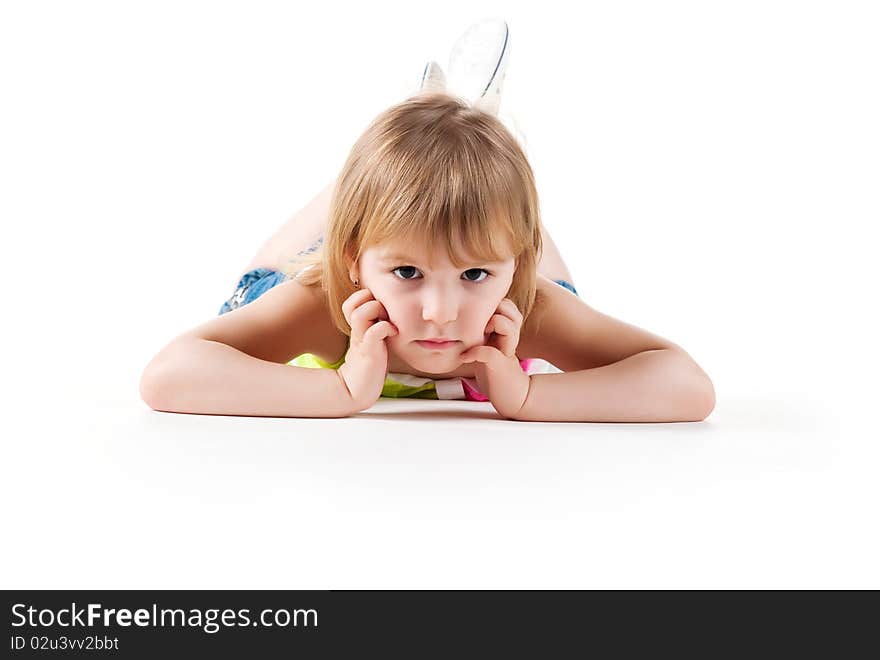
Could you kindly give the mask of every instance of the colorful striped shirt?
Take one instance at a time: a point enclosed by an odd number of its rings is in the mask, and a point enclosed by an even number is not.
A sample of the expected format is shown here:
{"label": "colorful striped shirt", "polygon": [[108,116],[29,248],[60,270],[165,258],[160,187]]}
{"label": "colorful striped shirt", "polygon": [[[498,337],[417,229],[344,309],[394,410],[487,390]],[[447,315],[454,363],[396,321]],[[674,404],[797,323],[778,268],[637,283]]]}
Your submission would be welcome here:
{"label": "colorful striped shirt", "polygon": [[[452,400],[489,401],[488,397],[478,389],[475,378],[458,377],[438,380],[401,373],[387,372],[381,396],[397,398],[419,398]],[[304,353],[291,360],[288,364],[300,367],[338,369],[345,361],[345,355],[336,363],[331,364],[312,354]],[[537,373],[556,373],[561,371],[550,363],[540,358],[518,360],[523,372],[531,375]]]}

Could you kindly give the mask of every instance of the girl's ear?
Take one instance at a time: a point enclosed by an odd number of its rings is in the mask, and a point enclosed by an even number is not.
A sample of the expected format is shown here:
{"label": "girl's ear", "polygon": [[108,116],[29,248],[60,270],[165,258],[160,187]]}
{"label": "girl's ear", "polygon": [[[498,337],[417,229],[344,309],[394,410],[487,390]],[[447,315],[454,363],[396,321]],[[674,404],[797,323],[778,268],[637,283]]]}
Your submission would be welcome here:
{"label": "girl's ear", "polygon": [[359,281],[359,271],[357,262],[349,255],[345,255],[345,263],[349,274],[349,278],[351,282]]}

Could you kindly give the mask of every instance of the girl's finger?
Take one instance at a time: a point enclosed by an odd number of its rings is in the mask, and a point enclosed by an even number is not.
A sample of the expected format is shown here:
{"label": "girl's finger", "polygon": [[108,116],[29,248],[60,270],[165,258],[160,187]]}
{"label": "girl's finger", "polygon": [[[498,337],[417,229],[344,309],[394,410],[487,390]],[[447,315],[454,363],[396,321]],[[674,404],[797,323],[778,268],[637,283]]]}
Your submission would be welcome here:
{"label": "girl's finger", "polygon": [[344,301],[341,307],[344,317],[351,327],[351,315],[356,308],[365,301],[372,297],[372,292],[368,289],[362,289],[354,293]]}
{"label": "girl's finger", "polygon": [[362,338],[368,329],[372,326],[374,321],[380,320],[387,320],[387,315],[382,304],[375,300],[371,300],[362,304],[352,312],[350,324],[353,333],[358,339]]}
{"label": "girl's finger", "polygon": [[398,332],[395,326],[388,321],[380,321],[369,327],[364,335],[364,342],[378,342],[383,340],[387,337],[395,336]]}
{"label": "girl's finger", "polygon": [[475,362],[487,362],[491,356],[492,347],[484,346],[476,346],[463,353],[461,357],[462,361],[466,363]]}
{"label": "girl's finger", "polygon": [[354,309],[351,315],[353,320],[363,319],[372,320],[388,320],[388,315],[381,303],[376,300],[369,300]]}
{"label": "girl's finger", "polygon": [[502,315],[496,314],[492,319],[490,323],[493,327],[496,334],[509,335],[516,331],[517,324],[512,320]]}
{"label": "girl's finger", "polygon": [[495,315],[492,320],[492,323],[495,328],[495,332],[498,338],[497,343],[497,347],[501,353],[507,356],[511,356],[515,354],[519,341],[519,333],[520,325],[514,321],[501,315]]}
{"label": "girl's finger", "polygon": [[515,322],[522,323],[524,318],[522,314],[514,302],[508,298],[504,298],[499,305],[498,310],[501,311]]}

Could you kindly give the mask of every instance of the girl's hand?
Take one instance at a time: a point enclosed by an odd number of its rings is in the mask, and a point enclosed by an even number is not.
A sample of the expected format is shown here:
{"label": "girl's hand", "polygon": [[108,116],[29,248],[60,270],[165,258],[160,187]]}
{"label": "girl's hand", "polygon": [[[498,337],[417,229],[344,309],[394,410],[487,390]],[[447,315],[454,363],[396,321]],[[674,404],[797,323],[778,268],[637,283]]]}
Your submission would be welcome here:
{"label": "girl's hand", "polygon": [[495,314],[490,319],[484,332],[487,337],[485,345],[477,346],[466,351],[460,356],[464,363],[473,362],[478,386],[488,397],[498,413],[506,418],[514,418],[524,404],[528,394],[530,382],[530,376],[523,372],[515,352],[518,345],[523,316],[511,299],[505,298],[500,303]]}
{"label": "girl's hand", "polygon": [[369,289],[360,289],[346,299],[342,306],[343,313],[351,328],[351,337],[344,364],[337,370],[358,410],[363,410],[374,404],[381,394],[387,372],[388,354],[385,339],[398,334],[398,329],[389,321],[387,312],[382,304],[376,300]]}

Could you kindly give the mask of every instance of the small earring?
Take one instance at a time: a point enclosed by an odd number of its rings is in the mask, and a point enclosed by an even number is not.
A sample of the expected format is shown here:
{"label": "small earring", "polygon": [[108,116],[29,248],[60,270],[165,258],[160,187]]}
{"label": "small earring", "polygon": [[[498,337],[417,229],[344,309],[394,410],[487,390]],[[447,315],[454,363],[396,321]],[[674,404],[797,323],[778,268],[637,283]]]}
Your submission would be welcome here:
{"label": "small earring", "polygon": [[353,281],[355,288],[359,288],[359,279],[358,281],[357,279]]}

